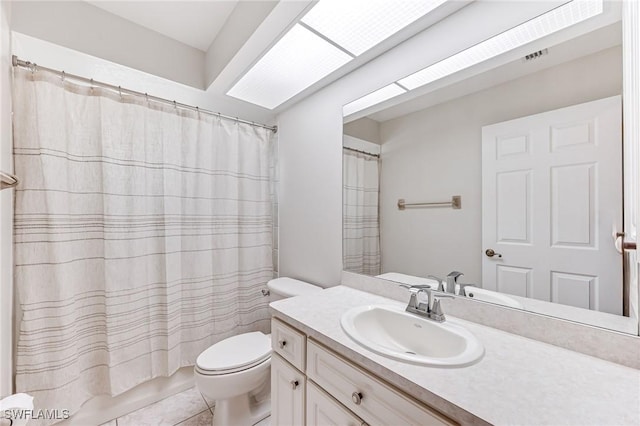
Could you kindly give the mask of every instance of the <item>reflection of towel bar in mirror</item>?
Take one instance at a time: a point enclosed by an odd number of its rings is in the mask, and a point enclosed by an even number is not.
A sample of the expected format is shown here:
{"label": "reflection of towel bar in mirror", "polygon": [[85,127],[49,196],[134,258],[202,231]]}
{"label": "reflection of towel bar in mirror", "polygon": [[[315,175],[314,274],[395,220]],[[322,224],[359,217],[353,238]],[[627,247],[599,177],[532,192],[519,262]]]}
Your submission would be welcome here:
{"label": "reflection of towel bar in mirror", "polygon": [[453,209],[461,209],[461,195],[452,196],[451,201],[441,202],[435,202],[413,203],[406,203],[404,199],[399,199],[397,205],[399,210],[404,210],[408,207],[450,207]]}
{"label": "reflection of towel bar in mirror", "polygon": [[0,171],[0,190],[7,188],[15,187],[19,182],[17,178],[15,176]]}

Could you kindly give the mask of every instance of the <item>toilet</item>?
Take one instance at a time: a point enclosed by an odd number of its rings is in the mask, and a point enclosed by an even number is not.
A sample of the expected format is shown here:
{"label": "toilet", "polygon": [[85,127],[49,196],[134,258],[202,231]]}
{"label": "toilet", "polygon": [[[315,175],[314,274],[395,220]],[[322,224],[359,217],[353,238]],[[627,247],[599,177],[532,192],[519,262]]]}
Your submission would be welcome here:
{"label": "toilet", "polygon": [[[210,400],[215,400],[213,424],[217,426],[237,425],[242,426],[253,425],[270,415],[270,385],[271,341],[270,336],[261,332],[249,332],[227,338],[211,346],[199,355],[194,368],[195,382],[199,392]],[[270,301],[316,292],[323,289],[319,287],[299,280],[283,277],[268,281]]]}

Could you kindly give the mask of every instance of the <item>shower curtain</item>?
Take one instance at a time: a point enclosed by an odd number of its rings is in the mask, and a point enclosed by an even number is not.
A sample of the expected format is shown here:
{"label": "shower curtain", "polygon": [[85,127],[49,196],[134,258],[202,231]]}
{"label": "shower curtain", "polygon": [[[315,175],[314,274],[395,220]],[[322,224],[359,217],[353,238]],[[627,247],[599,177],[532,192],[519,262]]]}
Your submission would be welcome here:
{"label": "shower curtain", "polygon": [[381,265],[379,221],[379,159],[373,156],[343,149],[343,266],[345,270],[368,275],[380,275]]}
{"label": "shower curtain", "polygon": [[223,338],[243,332],[269,329],[268,301],[260,291],[273,276],[272,249],[273,137],[271,131],[104,90],[76,85],[52,74],[14,69],[14,139],[15,169],[21,181],[16,193],[15,230],[15,282],[21,315],[16,368],[16,391],[33,394],[37,408],[78,409],[83,402],[98,394],[116,395],[154,377],[172,375],[179,367],[193,365],[200,352]]}

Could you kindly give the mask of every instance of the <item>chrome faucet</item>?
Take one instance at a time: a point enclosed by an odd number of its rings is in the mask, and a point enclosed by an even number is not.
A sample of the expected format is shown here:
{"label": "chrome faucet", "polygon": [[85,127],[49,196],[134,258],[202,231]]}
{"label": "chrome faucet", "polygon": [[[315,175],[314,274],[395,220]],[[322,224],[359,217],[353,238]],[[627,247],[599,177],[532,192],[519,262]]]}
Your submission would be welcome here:
{"label": "chrome faucet", "polygon": [[447,285],[446,288],[446,292],[448,293],[455,294],[455,287],[460,276],[463,276],[464,274],[460,272],[456,271],[452,271],[447,275],[446,280]]}
{"label": "chrome faucet", "polygon": [[[401,284],[402,287],[408,288],[411,293],[410,299],[405,311],[439,322],[444,322],[446,318],[442,309],[439,298],[444,297],[449,298],[453,298],[453,296],[433,290],[427,285],[413,285],[413,286]],[[421,303],[419,300],[419,294],[423,292],[426,294],[426,303]]]}

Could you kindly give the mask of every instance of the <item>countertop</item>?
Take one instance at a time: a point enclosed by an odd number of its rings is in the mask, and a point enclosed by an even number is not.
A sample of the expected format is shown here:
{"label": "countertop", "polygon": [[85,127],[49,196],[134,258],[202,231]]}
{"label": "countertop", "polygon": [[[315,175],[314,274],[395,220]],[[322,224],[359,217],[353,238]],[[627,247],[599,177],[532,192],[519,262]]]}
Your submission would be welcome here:
{"label": "countertop", "polygon": [[444,368],[421,366],[399,362],[376,354],[355,343],[340,327],[340,317],[350,308],[364,305],[385,304],[403,307],[407,304],[344,286],[337,286],[309,295],[286,299],[270,303],[272,314],[302,331],[311,337],[408,394],[463,424],[536,425],[640,425],[640,371],[460,319],[452,319],[464,326],[480,340],[485,348],[485,354],[479,362],[471,366],[459,368]]}

